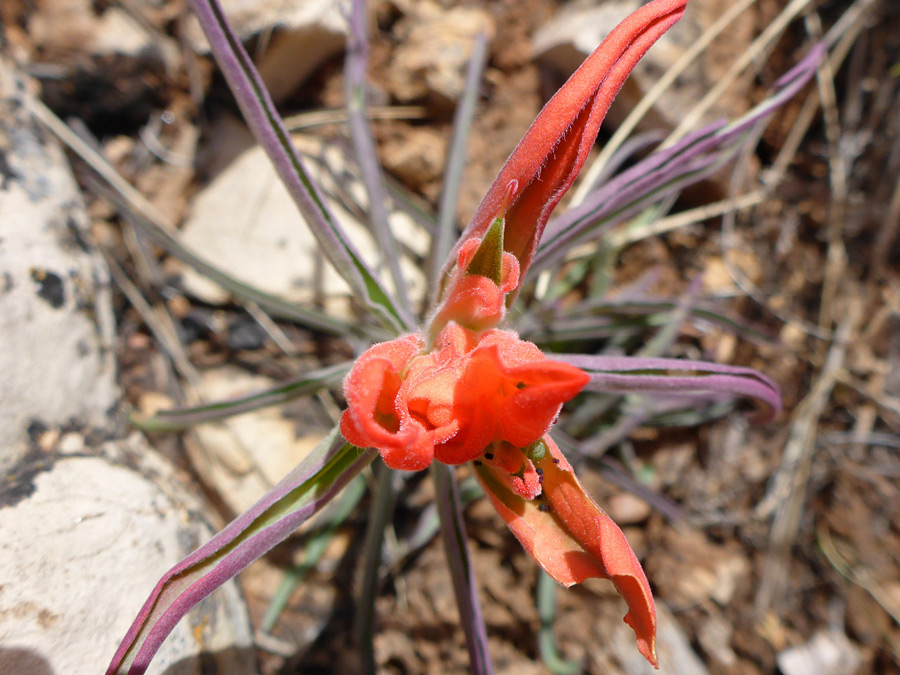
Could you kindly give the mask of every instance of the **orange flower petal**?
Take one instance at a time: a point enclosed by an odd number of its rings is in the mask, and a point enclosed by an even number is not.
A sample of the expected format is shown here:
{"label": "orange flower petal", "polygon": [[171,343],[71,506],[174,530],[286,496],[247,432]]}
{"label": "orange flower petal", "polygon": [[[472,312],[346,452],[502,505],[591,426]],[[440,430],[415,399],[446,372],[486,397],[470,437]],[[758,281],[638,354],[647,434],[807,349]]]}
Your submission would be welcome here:
{"label": "orange flower petal", "polygon": [[520,366],[507,370],[507,377],[515,383],[516,391],[504,401],[498,415],[502,438],[517,446],[524,447],[541,437],[555,421],[563,404],[578,394],[591,378],[579,369],[562,362],[545,360]]}
{"label": "orange flower petal", "polygon": [[424,338],[413,334],[375,345],[360,356],[343,383],[348,405],[341,418],[341,432],[350,443],[362,447],[375,447],[379,449],[386,464],[393,469],[420,470],[427,467],[433,459],[433,442],[422,425],[411,418],[408,410],[397,405],[398,395],[402,386],[402,376],[408,362],[424,348]]}
{"label": "orange flower petal", "polygon": [[496,509],[526,550],[550,576],[567,587],[591,577],[609,578],[626,601],[629,610],[624,619],[635,631],[639,652],[656,667],[656,619],[655,606],[648,582],[639,562],[619,528],[584,490],[556,445],[548,436],[543,436],[549,452],[532,461],[543,477],[541,496],[529,501],[512,491],[498,474],[498,469],[487,463],[476,466],[476,474]]}

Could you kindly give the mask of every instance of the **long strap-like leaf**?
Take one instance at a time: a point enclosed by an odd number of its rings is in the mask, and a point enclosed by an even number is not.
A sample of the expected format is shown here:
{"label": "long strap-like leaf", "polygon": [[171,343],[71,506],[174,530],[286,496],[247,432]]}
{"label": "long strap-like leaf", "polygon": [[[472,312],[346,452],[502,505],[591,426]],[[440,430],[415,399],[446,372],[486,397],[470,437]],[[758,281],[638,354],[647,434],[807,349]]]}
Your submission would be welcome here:
{"label": "long strap-like leaf", "polygon": [[453,581],[454,589],[462,625],[464,629],[470,658],[470,672],[476,675],[489,675],[494,671],[489,654],[487,633],[482,613],[474,571],[469,553],[461,500],[453,468],[435,461],[430,468],[435,482],[435,499],[439,513],[441,533]]}
{"label": "long strap-like leaf", "polygon": [[323,507],[355,476],[378,455],[374,450],[363,451],[346,443],[335,430],[300,465],[250,509],[164,575],[144,605],[119,647],[107,670],[107,675],[139,675],[145,672],[152,658],[178,621],[195,605],[295,531],[298,526]]}
{"label": "long strap-like leaf", "polygon": [[533,262],[533,274],[553,266],[576,244],[586,241],[588,237],[597,237],[608,228],[639,212],[651,204],[709,176],[736,153],[744,136],[792,97],[811,79],[825,53],[824,44],[817,44],[805,57],[776,83],[776,91],[766,100],[732,124],[716,123],[688,135],[674,146],[654,153],[594,191],[582,204],[550,222]]}
{"label": "long strap-like leaf", "polygon": [[249,127],[271,160],[277,173],[296,203],[325,255],[358,295],[359,299],[388,327],[399,332],[411,331],[412,325],[370,268],[365,263],[334,216],[302,162],[259,74],[231,27],[218,0],[191,0],[191,4],[208,39],[213,54],[222,70]]}
{"label": "long strap-like leaf", "polygon": [[617,393],[634,392],[652,394],[657,393],[676,394],[719,393],[751,398],[762,406],[754,417],[753,422],[769,422],[781,408],[781,397],[779,388],[770,378],[750,368],[717,363],[666,358],[645,358],[621,356],[587,355],[553,355],[552,357],[584,370],[591,378],[584,390]]}

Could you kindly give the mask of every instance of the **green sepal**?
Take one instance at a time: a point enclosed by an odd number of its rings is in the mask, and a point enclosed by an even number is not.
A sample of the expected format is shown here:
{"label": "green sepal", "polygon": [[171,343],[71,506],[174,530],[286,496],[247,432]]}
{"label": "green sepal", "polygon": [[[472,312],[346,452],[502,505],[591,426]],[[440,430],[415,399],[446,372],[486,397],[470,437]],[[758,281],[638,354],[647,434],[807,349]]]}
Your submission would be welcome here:
{"label": "green sepal", "polygon": [[492,223],[481,242],[471,261],[464,272],[468,275],[480,275],[488,278],[499,286],[502,280],[502,264],[505,220],[504,216],[498,216]]}

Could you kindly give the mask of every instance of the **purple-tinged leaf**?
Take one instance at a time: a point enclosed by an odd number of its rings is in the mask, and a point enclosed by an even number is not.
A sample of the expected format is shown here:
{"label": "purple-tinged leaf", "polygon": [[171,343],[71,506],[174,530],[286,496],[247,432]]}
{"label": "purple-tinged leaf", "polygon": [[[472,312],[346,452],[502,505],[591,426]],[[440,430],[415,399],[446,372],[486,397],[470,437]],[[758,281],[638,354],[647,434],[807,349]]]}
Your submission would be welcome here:
{"label": "purple-tinged leaf", "polygon": [[432,283],[435,288],[440,278],[441,266],[449,255],[455,230],[456,210],[463,171],[465,164],[469,136],[478,98],[479,87],[488,55],[487,45],[488,41],[486,33],[480,31],[475,39],[472,54],[467,68],[462,95],[454,116],[453,126],[443,178],[443,186],[439,205],[437,229],[433,241],[430,264],[430,275]]}
{"label": "purple-tinged leaf", "polygon": [[675,146],[652,154],[590,194],[583,203],[548,223],[544,237],[532,264],[535,273],[556,263],[575,245],[599,236],[608,229],[667,197],[677,193],[686,186],[701,180],[717,170],[731,155],[725,151],[734,151],[731,137],[724,141],[715,135],[726,127],[725,122],[718,122],[686,136]]}
{"label": "purple-tinged leaf", "polygon": [[648,339],[637,352],[634,356],[645,357],[656,357],[667,353],[674,342],[677,338],[682,326],[695,305],[702,286],[702,275],[696,275],[674,309],[665,316],[665,322],[655,335]]}
{"label": "purple-tinged leaf", "polygon": [[412,329],[412,325],[403,310],[399,309],[374,273],[366,264],[331,211],[305,167],[257,70],[232,29],[218,0],[191,0],[191,4],[209,42],[212,51],[222,71],[250,129],[269,157],[277,173],[299,208],[325,255],[362,301],[385,326],[400,332]]}
{"label": "purple-tinged leaf", "polygon": [[181,618],[196,604],[294,532],[296,528],[325,505],[378,454],[373,450],[361,450],[345,442],[335,430],[300,464],[256,504],[165,574],[154,589],[123,640],[107,670],[107,675],[142,675],[164,640]]}
{"label": "purple-tinged leaf", "polygon": [[647,358],[594,355],[551,355],[556,359],[583,369],[591,378],[584,390],[610,393],[677,394],[724,394],[750,398],[759,404],[759,411],[751,418],[753,422],[764,423],[772,420],[781,408],[781,396],[778,386],[768,377],[750,368],[706,362],[664,358]]}
{"label": "purple-tinged leaf", "polygon": [[[382,583],[390,576],[395,576],[406,563],[429,544],[440,531],[440,519],[436,505],[433,500],[421,512],[414,528],[410,534],[400,541],[387,562],[386,568],[382,574]],[[484,497],[484,493],[475,477],[471,476],[457,483],[461,507],[463,511],[467,506]]]}
{"label": "purple-tinged leaf", "polygon": [[328,508],[324,510],[315,525],[315,529],[305,543],[302,561],[287,570],[273,596],[260,623],[260,631],[271,632],[296,589],[311,572],[315,570],[319,562],[333,540],[337,529],[345,523],[367,490],[365,478],[359,475],[347,485],[338,498],[334,500]]}
{"label": "purple-tinged leaf", "polygon": [[[624,141],[621,146],[604,165],[602,170],[597,176],[587,194],[601,187],[615,176],[620,167],[633,161],[639,161],[641,155],[664,140],[667,135],[661,130],[650,130],[633,136]],[[581,200],[573,201],[573,205],[579,204]]]}
{"label": "purple-tinged leaf", "polygon": [[168,232],[158,211],[136,190],[120,176],[100,153],[40,102],[36,102],[34,112],[48,128],[54,134],[89,166],[93,173],[87,174],[87,179],[95,193],[107,199],[136,227],[151,238],[170,254],[186,263],[242,300],[254,302],[274,316],[331,333],[349,335],[370,332],[319,312],[301,307],[239,281],[225,271],[211,264],[185,247]]}
{"label": "purple-tinged leaf", "polygon": [[441,532],[447,559],[453,581],[455,595],[462,625],[465,632],[470,661],[470,672],[479,675],[488,675],[494,671],[489,655],[487,633],[481,610],[474,570],[468,550],[463,510],[453,468],[435,461],[430,467],[435,483],[435,498],[439,515]]}
{"label": "purple-tinged leaf", "polygon": [[384,535],[393,515],[395,498],[394,479],[398,475],[382,462],[377,462],[374,468],[376,483],[373,500],[369,508],[365,539],[363,559],[363,576],[354,619],[354,631],[356,636],[361,666],[360,671],[366,675],[375,675],[376,669],[374,646],[375,621],[376,611],[375,605],[378,594]]}
{"label": "purple-tinged leaf", "polygon": [[[648,296],[643,299],[631,299],[618,297],[610,299],[589,299],[565,309],[565,314],[561,315],[560,320],[565,321],[567,317],[582,317],[586,315],[628,317],[648,317],[673,310],[677,304],[673,301]],[[721,326],[740,337],[768,343],[773,342],[773,336],[762,329],[743,323],[710,306],[701,305],[691,309],[690,318]]]}
{"label": "purple-tinged leaf", "polygon": [[398,309],[404,313],[407,324],[412,325],[415,321],[411,313],[411,308],[407,287],[400,268],[400,257],[397,250],[396,241],[390,228],[386,192],[383,175],[366,113],[366,77],[369,49],[367,30],[366,0],[352,0],[347,20],[349,31],[345,67],[345,90],[349,129],[361,175],[368,197],[370,223],[379,247],[382,261],[389,268],[400,305]]}
{"label": "purple-tinged leaf", "polygon": [[156,432],[182,430],[196,425],[234,416],[289,401],[339,383],[350,369],[353,363],[345,362],[304,373],[280,382],[276,385],[251,394],[192,407],[159,411],[149,418],[133,411],[129,416],[129,420],[133,425],[146,432]]}
{"label": "purple-tinged leaf", "polygon": [[608,229],[668,196],[676,194],[685,187],[707,177],[716,171],[739,150],[743,137],[800,90],[812,77],[825,52],[823,44],[817,44],[806,57],[776,83],[776,93],[733,124],[715,123],[688,135],[674,146],[654,153],[594,191],[582,204],[548,223],[543,239],[532,264],[534,274],[558,262],[573,245],[599,236]]}

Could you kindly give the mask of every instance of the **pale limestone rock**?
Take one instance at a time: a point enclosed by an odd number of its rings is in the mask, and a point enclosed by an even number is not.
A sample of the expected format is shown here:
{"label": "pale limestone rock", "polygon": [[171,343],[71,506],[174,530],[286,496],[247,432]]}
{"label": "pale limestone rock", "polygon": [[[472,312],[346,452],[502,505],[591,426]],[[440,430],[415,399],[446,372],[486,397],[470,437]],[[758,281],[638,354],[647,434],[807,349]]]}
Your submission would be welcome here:
{"label": "pale limestone rock", "polygon": [[[536,58],[568,77],[581,63],[624,18],[644,3],[637,0],[613,0],[598,5],[594,0],[576,0],[565,4],[556,15],[536,32],[533,39]],[[700,36],[731,5],[727,0],[698,0],[690,3],[684,17],[654,44],[638,64],[618,95],[608,115],[610,128],[622,121],[643,96]],[[749,45],[753,31],[753,19],[746,15],[740,18],[685,71],[648,114],[644,122],[649,128],[674,128],[686,114],[715,84],[730,64],[732,59]],[[743,88],[737,87],[738,93],[729,94],[706,114],[702,120],[709,122],[728,116],[736,116],[747,109]]]}
{"label": "pale limestone rock", "polygon": [[[0,589],[0,671],[7,675],[64,675],[102,672],[143,603],[163,573],[212,534],[196,513],[163,489],[171,491],[172,477],[163,460],[155,460],[156,481],[101,457],[30,455],[0,489]],[[202,673],[200,654],[217,664],[219,673],[249,675],[255,672],[251,630],[246,609],[236,585],[232,581],[192,610],[164,644],[148,673],[161,674],[176,663],[180,674]],[[150,458],[153,452],[138,436],[107,444],[110,451]]]}
{"label": "pale limestone rock", "polygon": [[92,56],[115,55],[121,58],[145,58],[152,53],[164,62],[169,69],[174,68],[179,58],[177,43],[161,34],[155,34],[133,14],[115,5],[107,7],[102,11],[97,10],[98,5],[90,0],[39,0],[40,10],[30,14],[28,22],[28,33],[34,44],[44,52],[54,55],[78,53]]}
{"label": "pale limestone rock", "polygon": [[607,511],[614,521],[621,526],[632,525],[642,522],[648,518],[651,512],[651,507],[647,502],[640,498],[629,493],[621,493],[611,497],[607,502]]}
{"label": "pale limestone rock", "polygon": [[[320,299],[331,314],[355,320],[356,316],[351,307],[352,294],[348,285],[325,260],[295,203],[276,175],[270,162],[260,146],[251,146],[237,154],[209,184],[198,193],[182,231],[182,243],[244,282],[293,302],[308,305]],[[364,189],[340,150],[313,136],[293,135],[294,140],[310,172],[330,198],[332,211],[363,259],[375,270],[380,255],[370,231],[343,205],[349,200],[365,205]],[[422,256],[426,253],[429,237],[404,214],[397,212],[390,215],[395,235],[400,244]],[[223,302],[228,296],[222,289],[189,268],[185,268],[183,280],[188,291],[211,303]],[[405,257],[400,261],[411,298],[418,303],[424,292],[425,281],[421,267]]]}
{"label": "pale limestone rock", "polygon": [[[263,48],[254,55],[256,64],[274,100],[278,101],[291,94],[324,62],[343,51],[346,40],[347,24],[342,8],[348,6],[334,0],[223,0],[221,4],[238,38],[245,41],[256,35],[263,35]],[[202,53],[209,52],[209,45],[198,23],[192,16],[187,35],[196,50]]]}
{"label": "pale limestone rock", "polygon": [[[201,447],[192,444],[188,446],[191,458],[206,482],[213,487],[235,513],[242,513],[255,503],[310,453],[331,429],[331,425],[317,424],[315,419],[305,419],[301,425],[283,415],[281,407],[268,407],[218,422],[200,425],[195,428],[195,435]],[[275,384],[270,378],[250,374],[238,368],[228,366],[204,372],[197,388],[197,393],[208,401],[223,400],[260,391]],[[303,429],[298,436],[298,427]]]}
{"label": "pale limestone rock", "polygon": [[112,347],[114,331],[108,273],[98,252],[87,244],[87,219],[82,200],[61,150],[29,114],[26,85],[6,62],[0,61],[0,284],[0,474],[24,456],[30,441],[28,430],[63,425],[109,427],[109,412],[118,401]]}
{"label": "pale limestone rock", "polygon": [[862,658],[859,647],[853,644],[843,632],[832,630],[821,630],[813,635],[811,639],[805,643],[782,651],[777,657],[777,663],[780,670],[785,675],[849,675],[860,672]]}
{"label": "pale limestone rock", "polygon": [[[6,61],[0,60],[0,315],[0,573],[0,672],[4,675],[73,675],[101,672],[160,576],[211,535],[171,468],[139,435],[116,439],[121,430],[112,346],[114,331],[108,270],[91,244],[84,207],[61,149],[30,113],[31,100],[26,83]],[[233,582],[200,605],[180,624],[149,672],[171,675],[201,673],[201,665],[211,662],[230,675],[249,675],[256,672],[246,606]],[[97,437],[114,439],[98,446]]]}
{"label": "pale limestone rock", "polygon": [[493,19],[487,11],[473,7],[444,7],[429,0],[411,2],[401,3],[406,14],[397,28],[399,45],[392,58],[388,75],[388,85],[392,93],[401,100],[406,101],[429,97],[444,105],[454,104],[463,92],[466,68],[471,57],[477,35],[484,32],[490,40],[496,31]]}
{"label": "pale limestone rock", "polygon": [[669,609],[658,600],[656,605],[658,622],[657,639],[657,651],[660,667],[659,672],[635,649],[635,633],[625,622],[617,622],[608,640],[597,648],[611,653],[619,663],[623,673],[630,675],[654,675],[658,673],[676,673],[680,675],[709,675],[709,671],[692,647],[690,638],[686,635]]}

